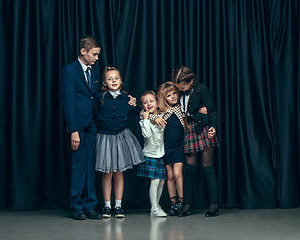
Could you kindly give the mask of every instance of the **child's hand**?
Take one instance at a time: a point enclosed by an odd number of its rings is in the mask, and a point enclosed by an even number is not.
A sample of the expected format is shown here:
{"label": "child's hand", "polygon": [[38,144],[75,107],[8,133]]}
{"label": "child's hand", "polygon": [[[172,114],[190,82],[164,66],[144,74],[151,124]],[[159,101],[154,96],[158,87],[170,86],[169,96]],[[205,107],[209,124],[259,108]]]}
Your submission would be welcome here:
{"label": "child's hand", "polygon": [[199,108],[198,112],[199,110],[199,113],[203,114],[207,114],[207,109],[204,105],[203,107]]}
{"label": "child's hand", "polygon": [[149,119],[149,111],[143,111],[142,115],[143,113],[143,119]]}
{"label": "child's hand", "polygon": [[167,123],[163,118],[159,117],[155,119],[155,123],[159,126],[163,126],[162,127],[166,126]]}
{"label": "child's hand", "polygon": [[136,98],[132,97],[134,96],[129,95],[128,96],[130,99],[128,103],[130,105],[135,107],[136,105]]}
{"label": "child's hand", "polygon": [[73,151],[75,151],[79,148],[80,140],[79,134],[77,130],[75,133],[74,131],[71,135],[71,147]]}
{"label": "child's hand", "polygon": [[216,133],[216,130],[212,127],[210,127],[208,131],[208,138],[213,138]]}

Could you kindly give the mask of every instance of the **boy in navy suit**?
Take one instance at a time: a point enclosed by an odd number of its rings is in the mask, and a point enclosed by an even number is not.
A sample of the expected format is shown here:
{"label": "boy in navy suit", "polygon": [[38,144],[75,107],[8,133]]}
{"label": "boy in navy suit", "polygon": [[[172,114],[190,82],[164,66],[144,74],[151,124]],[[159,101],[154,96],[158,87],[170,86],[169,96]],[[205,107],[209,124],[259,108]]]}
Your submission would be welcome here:
{"label": "boy in navy suit", "polygon": [[86,36],[80,40],[79,47],[79,55],[76,60],[62,69],[62,103],[68,131],[70,135],[72,152],[71,173],[70,206],[71,205],[73,219],[77,220],[94,219],[101,219],[101,214],[95,211],[97,200],[95,190],[95,147],[97,130],[96,119],[96,99],[97,93],[101,87],[99,67],[95,63],[98,59],[101,48],[94,36]]}

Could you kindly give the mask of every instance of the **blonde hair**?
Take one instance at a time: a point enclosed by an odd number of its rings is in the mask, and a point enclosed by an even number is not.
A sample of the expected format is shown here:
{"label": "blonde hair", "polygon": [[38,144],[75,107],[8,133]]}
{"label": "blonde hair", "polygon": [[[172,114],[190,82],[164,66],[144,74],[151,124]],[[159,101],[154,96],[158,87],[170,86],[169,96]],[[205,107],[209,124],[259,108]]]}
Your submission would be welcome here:
{"label": "blonde hair", "polygon": [[171,107],[167,101],[166,98],[167,94],[172,91],[175,91],[178,95],[179,97],[179,93],[178,90],[173,83],[174,82],[169,81],[160,85],[160,86],[157,93],[157,98],[158,106],[161,112],[165,112]]}

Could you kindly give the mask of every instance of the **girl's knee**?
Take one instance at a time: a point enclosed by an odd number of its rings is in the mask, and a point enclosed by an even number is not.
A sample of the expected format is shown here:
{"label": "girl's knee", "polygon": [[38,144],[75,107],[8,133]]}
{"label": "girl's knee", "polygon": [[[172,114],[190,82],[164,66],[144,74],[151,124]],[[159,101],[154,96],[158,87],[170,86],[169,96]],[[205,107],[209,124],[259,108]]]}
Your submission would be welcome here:
{"label": "girl's knee", "polygon": [[111,180],[112,176],[112,175],[111,171],[110,173],[103,173],[102,177],[104,181],[105,180]]}
{"label": "girl's knee", "polygon": [[175,181],[177,181],[183,179],[183,175],[182,172],[178,171],[179,172],[175,172],[174,175]]}
{"label": "girl's knee", "polygon": [[114,179],[118,179],[123,178],[123,172],[116,172],[112,175],[114,175]]}

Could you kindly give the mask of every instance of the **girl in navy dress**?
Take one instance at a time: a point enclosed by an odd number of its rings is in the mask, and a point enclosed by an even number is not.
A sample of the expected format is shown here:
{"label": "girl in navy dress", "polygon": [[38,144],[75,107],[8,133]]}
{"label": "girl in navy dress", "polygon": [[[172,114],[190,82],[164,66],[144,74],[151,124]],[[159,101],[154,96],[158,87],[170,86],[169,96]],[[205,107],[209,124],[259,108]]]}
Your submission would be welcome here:
{"label": "girl in navy dress", "polygon": [[[197,171],[197,153],[201,152],[202,168],[203,170],[209,197],[209,208],[205,215],[207,217],[213,217],[218,215],[219,213],[217,201],[217,184],[216,177],[213,165],[214,151],[214,147],[218,147],[218,142],[216,137],[217,119],[217,113],[212,96],[206,86],[197,82],[195,74],[188,68],[184,66],[173,68],[172,77],[172,81],[181,93],[180,103],[187,123],[185,130],[185,145],[184,149],[186,162],[185,167],[184,186],[185,204],[181,212],[181,216],[186,216],[190,214],[192,193]],[[206,106],[207,114],[203,114],[201,110],[202,106]]]}
{"label": "girl in navy dress", "polygon": [[166,217],[167,215],[162,209],[159,203],[160,198],[163,190],[164,184],[166,177],[166,173],[163,156],[164,156],[164,127],[151,123],[149,118],[149,114],[157,115],[158,113],[156,97],[155,93],[152,91],[146,91],[141,97],[141,101],[143,110],[141,114],[140,127],[141,125],[142,134],[144,138],[144,148],[143,150],[146,160],[145,162],[139,165],[138,169],[137,176],[142,176],[151,178],[151,182],[149,192],[150,201],[151,205],[151,210],[150,215],[157,217]]}
{"label": "girl in navy dress", "polygon": [[[165,162],[167,173],[167,180],[168,190],[171,202],[171,205],[169,211],[169,216],[174,216],[179,214],[181,210],[183,202],[183,173],[184,151],[184,122],[183,117],[180,106],[178,103],[179,98],[179,94],[177,89],[172,82],[167,82],[160,85],[157,95],[159,111],[163,113],[163,118],[166,122],[165,130],[164,134],[165,156]],[[156,118],[156,123],[160,124],[160,118]]]}
{"label": "girl in navy dress", "polygon": [[106,67],[103,74],[103,85],[102,90],[98,95],[98,117],[99,131],[97,135],[96,148],[96,161],[95,170],[103,172],[102,181],[102,187],[105,205],[102,211],[102,215],[105,219],[111,216],[111,200],[112,178],[114,179],[115,205],[114,214],[115,212],[115,217],[124,217],[124,212],[121,206],[124,185],[123,176],[123,171],[130,169],[134,166],[145,161],[143,153],[138,141],[129,129],[125,128],[125,122],[127,119],[127,115],[130,110],[134,110],[134,107],[128,104],[130,99],[128,95],[122,91],[122,81],[119,70],[113,67]]}

